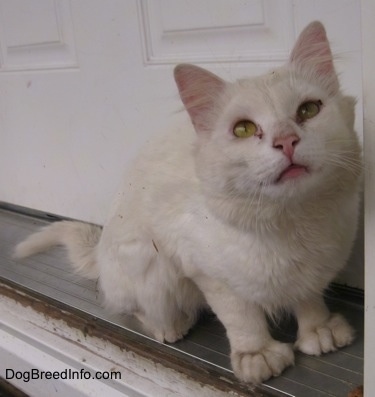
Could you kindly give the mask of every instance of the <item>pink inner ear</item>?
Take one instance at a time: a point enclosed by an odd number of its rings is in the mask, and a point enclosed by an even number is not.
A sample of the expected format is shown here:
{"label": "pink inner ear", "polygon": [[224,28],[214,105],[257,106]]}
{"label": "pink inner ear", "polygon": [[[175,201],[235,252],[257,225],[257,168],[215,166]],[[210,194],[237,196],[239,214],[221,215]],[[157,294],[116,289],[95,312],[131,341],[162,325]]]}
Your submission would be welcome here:
{"label": "pink inner ear", "polygon": [[330,47],[324,27],[321,23],[316,21],[309,24],[301,33],[292,51],[290,58],[290,63],[298,66],[299,69],[311,71],[316,75],[330,79],[331,89],[338,89],[338,83],[335,71]]}
{"label": "pink inner ear", "polygon": [[209,127],[208,122],[209,116],[215,107],[217,99],[225,87],[225,82],[217,76],[212,73],[194,65],[182,64],[176,67],[174,72],[175,80],[179,90],[180,96],[189,114],[193,124],[197,132],[205,131]]}

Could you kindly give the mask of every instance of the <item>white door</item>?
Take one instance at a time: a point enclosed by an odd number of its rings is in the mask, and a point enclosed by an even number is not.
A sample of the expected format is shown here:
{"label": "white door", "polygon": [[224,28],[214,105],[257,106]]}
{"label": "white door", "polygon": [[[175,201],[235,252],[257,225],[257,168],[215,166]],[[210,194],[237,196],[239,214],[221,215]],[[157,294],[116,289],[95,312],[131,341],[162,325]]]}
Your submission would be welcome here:
{"label": "white door", "polygon": [[[334,52],[339,55],[336,65],[345,91],[358,98],[356,126],[362,137],[362,97],[361,7],[367,24],[366,37],[373,41],[371,15],[375,15],[371,0],[204,0],[0,0],[0,201],[92,222],[103,223],[111,200],[129,163],[143,142],[181,120],[185,120],[172,75],[174,65],[182,61],[201,65],[230,80],[242,76],[258,74],[284,63],[299,31],[310,21],[317,19],[325,24]],[[353,267],[343,281],[363,288],[362,269]],[[368,95],[367,100],[374,106],[375,98]],[[375,295],[372,301],[375,308]]]}
{"label": "white door", "polygon": [[[318,19],[325,23],[334,48],[342,57],[337,67],[343,71],[342,80],[347,91],[361,99],[360,24],[360,9],[358,1],[326,0],[313,1],[267,0],[125,0],[0,0],[0,37],[1,47],[0,70],[0,200],[78,219],[102,223],[109,204],[129,160],[146,139],[168,127],[181,107],[172,75],[174,65],[179,62],[191,62],[203,65],[228,79],[261,73],[285,61],[299,31],[311,20]],[[357,125],[361,131],[360,117]]]}

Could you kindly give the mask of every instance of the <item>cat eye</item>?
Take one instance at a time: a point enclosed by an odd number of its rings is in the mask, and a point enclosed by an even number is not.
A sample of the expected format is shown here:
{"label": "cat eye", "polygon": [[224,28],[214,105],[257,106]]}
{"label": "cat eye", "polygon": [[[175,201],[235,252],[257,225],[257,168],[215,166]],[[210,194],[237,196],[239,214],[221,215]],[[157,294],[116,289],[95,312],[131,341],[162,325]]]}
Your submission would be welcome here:
{"label": "cat eye", "polygon": [[252,136],[255,135],[258,129],[257,125],[253,122],[248,120],[242,120],[238,122],[237,122],[234,127],[233,129],[233,133],[236,137],[241,138],[247,138]]}
{"label": "cat eye", "polygon": [[297,111],[297,117],[299,122],[302,122],[306,120],[310,119],[314,117],[320,112],[320,108],[321,108],[322,103],[319,99],[319,101],[309,101],[302,103],[299,107]]}

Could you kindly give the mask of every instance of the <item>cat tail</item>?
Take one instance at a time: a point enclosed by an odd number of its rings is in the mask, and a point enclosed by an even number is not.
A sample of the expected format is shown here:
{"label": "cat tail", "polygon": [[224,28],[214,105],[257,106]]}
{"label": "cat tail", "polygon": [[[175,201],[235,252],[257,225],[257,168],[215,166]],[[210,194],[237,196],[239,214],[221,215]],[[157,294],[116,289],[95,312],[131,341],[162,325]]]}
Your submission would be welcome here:
{"label": "cat tail", "polygon": [[101,227],[80,222],[68,221],[60,221],[47,226],[43,228],[38,232],[31,235],[22,242],[17,245],[14,252],[13,258],[20,259],[45,251],[53,246],[60,245],[64,246],[67,250],[70,261],[74,270],[81,275],[87,278],[94,279],[98,279],[99,273],[96,258],[96,250],[101,234]]}

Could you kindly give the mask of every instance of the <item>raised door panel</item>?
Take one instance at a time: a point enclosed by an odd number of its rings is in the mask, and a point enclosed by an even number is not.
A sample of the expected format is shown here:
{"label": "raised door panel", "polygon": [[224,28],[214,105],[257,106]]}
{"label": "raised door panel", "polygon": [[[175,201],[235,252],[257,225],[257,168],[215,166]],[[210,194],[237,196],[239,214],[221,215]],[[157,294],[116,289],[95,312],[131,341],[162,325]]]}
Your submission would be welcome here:
{"label": "raised door panel", "polygon": [[212,63],[225,62],[240,62],[281,61],[286,59],[290,47],[294,39],[293,8],[292,1],[275,2],[271,0],[257,1],[246,1],[236,0],[229,2],[224,0],[197,2],[178,0],[140,0],[139,5],[141,25],[143,32],[145,64],[174,64],[178,62]]}
{"label": "raised door panel", "polygon": [[39,0],[34,2],[26,0],[14,0],[10,1],[1,1],[0,6],[0,40],[1,56],[0,71],[16,71],[39,70],[76,67],[77,63],[70,5],[70,1],[58,0]]}

